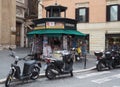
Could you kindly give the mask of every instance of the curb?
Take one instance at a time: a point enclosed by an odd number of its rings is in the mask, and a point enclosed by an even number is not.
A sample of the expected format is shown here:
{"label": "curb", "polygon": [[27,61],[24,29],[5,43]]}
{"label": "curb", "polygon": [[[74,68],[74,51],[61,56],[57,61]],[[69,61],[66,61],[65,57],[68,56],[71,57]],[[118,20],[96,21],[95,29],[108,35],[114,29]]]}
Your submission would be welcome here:
{"label": "curb", "polygon": [[72,72],[74,73],[79,73],[88,71],[96,69],[96,66],[86,69],[76,70]]}
{"label": "curb", "polygon": [[[88,69],[76,70],[72,72],[74,73],[79,73],[88,71],[96,69],[95,65],[94,67],[88,68]],[[5,82],[6,78],[2,79],[0,79],[0,84],[3,84]],[[43,73],[38,75],[40,76],[38,77],[45,77],[45,74]]]}

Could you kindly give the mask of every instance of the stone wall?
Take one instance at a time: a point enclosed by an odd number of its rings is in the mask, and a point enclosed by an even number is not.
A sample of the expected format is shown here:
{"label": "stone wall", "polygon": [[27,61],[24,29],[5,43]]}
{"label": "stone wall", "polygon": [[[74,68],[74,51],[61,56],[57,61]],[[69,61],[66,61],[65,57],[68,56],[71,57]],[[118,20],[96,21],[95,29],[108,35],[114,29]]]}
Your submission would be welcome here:
{"label": "stone wall", "polygon": [[1,8],[0,12],[1,10],[0,14],[1,12],[0,17],[1,20],[0,21],[1,26],[0,27],[1,35],[0,33],[1,40],[0,38],[1,49],[6,48],[11,45],[11,46],[14,45],[15,45],[15,35],[12,34],[12,31],[14,31],[16,26],[15,24],[16,22],[16,1],[14,0],[0,0],[0,1],[1,6],[0,4]]}

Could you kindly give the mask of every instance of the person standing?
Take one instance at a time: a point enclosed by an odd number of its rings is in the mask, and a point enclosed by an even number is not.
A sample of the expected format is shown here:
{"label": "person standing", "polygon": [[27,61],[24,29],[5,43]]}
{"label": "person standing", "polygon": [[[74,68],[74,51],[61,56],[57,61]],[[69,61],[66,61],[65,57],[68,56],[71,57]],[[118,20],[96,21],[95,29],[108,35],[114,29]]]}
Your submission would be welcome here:
{"label": "person standing", "polygon": [[34,38],[32,43],[32,47],[31,54],[34,54],[34,59],[36,60],[40,60],[42,53],[40,47],[40,43],[41,43],[40,39],[38,35],[34,35]]}
{"label": "person standing", "polygon": [[86,63],[87,57],[86,59],[87,51],[87,45],[85,41],[84,43],[83,41],[81,50],[82,52],[82,56],[84,59],[84,69],[86,69]]}
{"label": "person standing", "polygon": [[40,46],[40,41],[38,35],[35,35],[33,40],[32,47],[32,54],[35,54],[40,53],[40,49],[39,44]]}
{"label": "person standing", "polygon": [[81,60],[81,47],[79,45],[77,48],[78,58],[76,59]]}
{"label": "person standing", "polygon": [[43,48],[43,57],[51,57],[52,55],[51,56],[52,52],[51,46],[46,43]]}
{"label": "person standing", "polygon": [[81,50],[82,52],[82,57],[85,57],[87,53],[87,46],[85,41],[84,43],[83,41]]}

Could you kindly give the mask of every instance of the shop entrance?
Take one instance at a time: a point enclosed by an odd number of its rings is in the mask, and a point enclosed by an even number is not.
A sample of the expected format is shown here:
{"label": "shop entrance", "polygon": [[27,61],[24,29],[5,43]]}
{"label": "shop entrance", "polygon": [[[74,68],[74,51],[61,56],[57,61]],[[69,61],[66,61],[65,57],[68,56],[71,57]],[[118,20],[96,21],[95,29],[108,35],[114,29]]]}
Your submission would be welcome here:
{"label": "shop entrance", "polygon": [[120,34],[106,34],[106,40],[105,45],[106,43],[105,49],[107,50],[111,48],[113,46],[111,45],[116,45],[120,47]]}
{"label": "shop entrance", "polygon": [[44,45],[44,44],[48,43],[51,47],[53,50],[58,50],[62,49],[62,44],[63,40],[61,36],[56,37],[52,36],[43,36],[43,47]]}

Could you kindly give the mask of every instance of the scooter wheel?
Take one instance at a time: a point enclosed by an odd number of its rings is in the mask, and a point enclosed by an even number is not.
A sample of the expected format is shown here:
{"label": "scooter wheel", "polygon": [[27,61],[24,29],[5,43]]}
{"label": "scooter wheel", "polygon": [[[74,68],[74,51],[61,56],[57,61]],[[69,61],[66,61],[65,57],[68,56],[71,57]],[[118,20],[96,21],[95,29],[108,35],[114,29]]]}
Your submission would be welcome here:
{"label": "scooter wheel", "polygon": [[32,80],[36,80],[39,76],[40,69],[38,67],[34,67],[31,71],[32,74],[31,77]]}
{"label": "scooter wheel", "polygon": [[5,87],[10,87],[11,82],[12,78],[11,74],[10,76],[9,74],[5,82]]}
{"label": "scooter wheel", "polygon": [[51,80],[52,78],[53,80],[56,76],[56,74],[52,72],[53,67],[48,67],[45,72],[46,77]]}
{"label": "scooter wheel", "polygon": [[96,67],[98,71],[102,71],[102,63],[98,63],[96,66]]}

